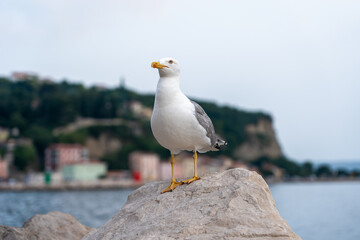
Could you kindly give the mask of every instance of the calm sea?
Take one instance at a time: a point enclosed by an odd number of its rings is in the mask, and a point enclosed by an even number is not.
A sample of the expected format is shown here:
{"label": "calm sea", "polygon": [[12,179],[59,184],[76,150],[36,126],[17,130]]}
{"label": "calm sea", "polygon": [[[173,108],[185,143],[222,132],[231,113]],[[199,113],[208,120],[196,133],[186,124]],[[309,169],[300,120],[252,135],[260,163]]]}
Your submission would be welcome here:
{"label": "calm sea", "polygon": [[[333,239],[352,240],[360,239],[360,182],[334,182],[332,183],[286,183],[272,184],[270,188],[280,213],[284,219],[286,219],[293,230],[305,240]],[[35,214],[42,214],[55,210],[69,213],[75,217],[84,224],[93,227],[99,227],[112,217],[122,206],[125,202],[128,195],[132,190],[107,190],[105,191],[79,191],[51,192],[6,192],[0,193],[0,225],[20,226],[29,218]]]}

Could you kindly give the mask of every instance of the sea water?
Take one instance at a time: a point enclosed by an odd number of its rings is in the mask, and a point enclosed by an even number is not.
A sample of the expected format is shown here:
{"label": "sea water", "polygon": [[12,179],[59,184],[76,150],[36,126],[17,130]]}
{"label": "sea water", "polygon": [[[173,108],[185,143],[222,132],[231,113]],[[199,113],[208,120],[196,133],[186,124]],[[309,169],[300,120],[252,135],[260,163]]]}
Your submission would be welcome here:
{"label": "sea water", "polygon": [[[355,240],[360,239],[360,182],[314,182],[310,183],[279,183],[270,185],[270,189],[278,209],[282,217],[288,222],[290,226],[299,236],[305,240],[317,240],[321,239],[332,240]],[[20,227],[28,219],[36,214],[42,214],[52,211],[60,211],[68,213],[74,216],[83,224],[93,227],[99,227],[112,217],[122,207],[132,190],[125,190],[74,191],[36,192],[4,192],[0,193],[0,225],[4,225]]]}

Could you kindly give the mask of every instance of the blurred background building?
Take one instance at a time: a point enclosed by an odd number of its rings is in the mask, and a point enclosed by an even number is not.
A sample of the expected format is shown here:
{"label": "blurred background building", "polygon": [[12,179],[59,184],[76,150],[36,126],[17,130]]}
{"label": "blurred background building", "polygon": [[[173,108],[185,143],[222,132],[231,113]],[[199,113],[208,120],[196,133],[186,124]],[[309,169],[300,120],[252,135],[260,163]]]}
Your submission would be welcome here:
{"label": "blurred background building", "polygon": [[83,146],[79,144],[54,144],[45,149],[45,166],[47,170],[52,171],[56,171],[62,168],[67,165],[79,163],[86,163],[89,161],[88,154],[88,150]]}

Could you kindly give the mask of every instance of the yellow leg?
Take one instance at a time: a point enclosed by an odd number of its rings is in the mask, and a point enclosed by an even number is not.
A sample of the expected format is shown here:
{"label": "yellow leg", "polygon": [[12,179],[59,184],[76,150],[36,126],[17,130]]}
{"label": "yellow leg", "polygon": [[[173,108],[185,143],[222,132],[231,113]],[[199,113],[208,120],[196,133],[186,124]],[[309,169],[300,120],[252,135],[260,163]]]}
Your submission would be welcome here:
{"label": "yellow leg", "polygon": [[192,182],[200,179],[197,175],[197,153],[195,150],[193,155],[194,163],[194,177],[190,179],[182,181],[182,183],[184,183],[188,184],[192,183]]}
{"label": "yellow leg", "polygon": [[174,169],[175,159],[173,154],[171,154],[171,159],[172,175],[172,181],[170,185],[161,192],[162,194],[166,192],[170,192],[172,191],[178,186],[183,184],[183,182],[177,182],[174,176]]}

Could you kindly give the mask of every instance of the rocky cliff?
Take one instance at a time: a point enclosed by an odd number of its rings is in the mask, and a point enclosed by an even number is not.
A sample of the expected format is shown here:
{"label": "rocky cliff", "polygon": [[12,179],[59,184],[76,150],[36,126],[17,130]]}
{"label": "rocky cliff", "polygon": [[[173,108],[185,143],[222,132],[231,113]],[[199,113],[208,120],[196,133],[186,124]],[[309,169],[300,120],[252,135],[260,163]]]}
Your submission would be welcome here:
{"label": "rocky cliff", "polygon": [[287,223],[279,214],[267,185],[259,174],[242,169],[233,169],[221,173],[213,174],[204,177],[200,180],[187,185],[180,186],[171,193],[159,194],[170,182],[154,182],[147,184],[136,190],[129,196],[126,204],[115,216],[99,229],[93,231],[84,237],[85,240],[156,239],[249,239],[253,240],[280,239],[301,239],[291,229]]}
{"label": "rocky cliff", "polygon": [[[225,149],[224,154],[230,155],[234,160],[251,161],[255,160],[261,157],[276,158],[281,157],[283,154],[272,123],[271,119],[267,118],[260,118],[257,120],[242,126],[243,141],[240,143],[234,142],[233,139],[239,139],[238,133],[226,133],[224,137],[225,139],[230,138],[229,149]],[[109,125],[95,125],[90,127],[97,126],[98,129],[95,137],[88,133],[84,137],[84,141],[83,143],[89,151],[90,158],[97,159],[101,159],[106,155],[121,151],[125,144],[135,145],[137,149],[143,150],[144,146],[137,144],[142,141],[135,140],[136,136],[146,140],[142,142],[150,143],[154,142],[153,136],[149,131],[149,129],[141,129],[141,123],[121,121],[118,119],[119,122],[111,122],[114,128],[105,128]],[[71,125],[64,130],[63,133],[68,134],[72,131],[78,131]],[[126,131],[130,132],[134,137],[131,137],[120,135]],[[80,124],[76,121],[73,125],[85,128],[89,126]],[[94,120],[91,124],[102,123],[103,120]],[[124,128],[120,130],[115,127],[123,126]],[[144,148],[149,151],[150,145]],[[146,122],[146,126],[149,125],[151,124]],[[149,133],[144,135],[144,132],[148,132]],[[87,121],[91,122],[88,118]],[[57,133],[59,133],[59,128]]]}
{"label": "rocky cliff", "polygon": [[86,140],[85,145],[87,148],[89,152],[89,157],[93,159],[99,159],[103,157],[105,155],[116,151],[120,149],[121,149],[122,145],[121,139],[120,139],[109,134],[105,132],[98,137],[99,138],[92,137],[88,137]]}
{"label": "rocky cliff", "polygon": [[244,143],[237,147],[234,155],[238,158],[237,159],[248,161],[254,160],[261,157],[277,158],[283,156],[280,145],[277,139],[276,134],[271,121],[267,119],[259,119],[256,124],[249,124],[245,126],[245,131],[247,135],[247,139]]}

